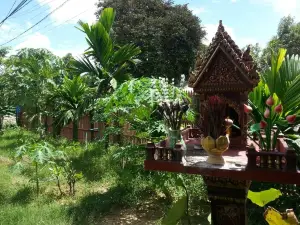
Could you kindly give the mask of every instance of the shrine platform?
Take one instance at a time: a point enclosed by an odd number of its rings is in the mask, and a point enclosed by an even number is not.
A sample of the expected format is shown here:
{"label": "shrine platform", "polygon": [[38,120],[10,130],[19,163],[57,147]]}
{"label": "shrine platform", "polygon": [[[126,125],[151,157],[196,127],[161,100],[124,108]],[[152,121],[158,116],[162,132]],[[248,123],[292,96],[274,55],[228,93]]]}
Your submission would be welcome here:
{"label": "shrine platform", "polygon": [[266,182],[290,184],[295,184],[300,185],[300,172],[298,169],[295,171],[279,170],[266,168],[264,169],[247,169],[248,159],[246,153],[248,151],[244,150],[230,149],[223,154],[226,163],[223,165],[214,165],[206,163],[207,153],[199,146],[201,145],[189,145],[185,155],[180,162],[176,161],[156,160],[144,160],[144,166],[145,170],[162,171],[181,173],[192,174],[198,174],[198,175],[228,178],[239,180],[248,180]]}

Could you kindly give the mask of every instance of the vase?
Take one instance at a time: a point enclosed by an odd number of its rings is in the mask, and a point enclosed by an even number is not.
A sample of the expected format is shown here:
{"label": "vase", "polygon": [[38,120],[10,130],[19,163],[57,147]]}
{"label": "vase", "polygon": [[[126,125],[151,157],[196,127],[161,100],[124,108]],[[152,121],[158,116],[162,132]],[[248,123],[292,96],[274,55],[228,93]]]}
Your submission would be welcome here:
{"label": "vase", "polygon": [[206,162],[210,164],[223,165],[225,164],[225,161],[222,155],[224,152],[228,150],[229,144],[230,143],[229,140],[228,136],[221,136],[215,140],[215,139],[210,136],[205,137],[207,138],[203,138],[201,142],[202,144],[203,149],[207,152],[208,156]]}
{"label": "vase", "polygon": [[181,131],[179,130],[169,130],[168,133],[169,144],[170,148],[172,148],[173,149],[178,141],[181,139]]}

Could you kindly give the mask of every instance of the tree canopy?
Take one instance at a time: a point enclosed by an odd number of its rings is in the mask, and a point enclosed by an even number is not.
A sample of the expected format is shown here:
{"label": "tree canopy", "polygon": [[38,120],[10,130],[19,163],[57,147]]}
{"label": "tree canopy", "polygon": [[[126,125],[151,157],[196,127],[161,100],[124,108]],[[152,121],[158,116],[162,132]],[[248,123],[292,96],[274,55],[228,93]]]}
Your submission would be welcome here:
{"label": "tree canopy", "polygon": [[117,44],[125,44],[132,43],[141,48],[142,52],[139,57],[142,62],[138,65],[134,75],[136,77],[147,76],[173,78],[178,82],[182,74],[188,75],[189,71],[193,66],[197,51],[201,43],[201,39],[207,34],[201,26],[201,20],[197,17],[193,15],[186,5],[174,5],[172,1],[168,0],[156,0],[152,1],[146,0],[138,0],[134,1],[122,0],[108,0],[106,1],[99,1],[97,16],[99,16],[103,8],[110,7],[114,8],[117,12],[114,27],[114,37]]}
{"label": "tree canopy", "polygon": [[262,60],[266,62],[270,63],[271,55],[271,51],[272,49],[275,53],[276,52],[281,48],[283,48],[287,50],[287,54],[289,55],[293,55],[300,54],[300,22],[296,22],[294,18],[290,16],[286,16],[288,17],[283,17],[278,24],[277,33],[275,36],[271,38],[263,52],[262,56]]}

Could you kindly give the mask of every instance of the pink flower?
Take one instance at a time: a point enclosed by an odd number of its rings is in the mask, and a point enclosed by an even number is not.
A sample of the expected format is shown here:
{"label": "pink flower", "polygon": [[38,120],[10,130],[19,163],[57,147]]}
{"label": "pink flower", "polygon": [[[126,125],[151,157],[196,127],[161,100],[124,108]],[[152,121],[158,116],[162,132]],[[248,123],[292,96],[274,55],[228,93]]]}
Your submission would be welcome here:
{"label": "pink flower", "polygon": [[276,106],[274,110],[276,113],[280,114],[281,113],[283,109],[281,104],[280,104]]}
{"label": "pink flower", "polygon": [[264,113],[264,117],[267,118],[271,117],[270,116],[270,110],[267,108]]}
{"label": "pink flower", "polygon": [[269,106],[270,106],[274,105],[274,101],[272,96],[271,96],[266,100],[266,104]]}
{"label": "pink flower", "polygon": [[252,108],[249,106],[245,104],[244,105],[244,111],[247,115],[248,114],[252,112]]}
{"label": "pink flower", "polygon": [[287,120],[289,124],[293,124],[294,123],[296,119],[296,115],[290,115],[286,117],[286,121]]}
{"label": "pink flower", "polygon": [[267,123],[266,122],[262,120],[260,123],[260,128],[264,129],[265,127],[266,129]]}

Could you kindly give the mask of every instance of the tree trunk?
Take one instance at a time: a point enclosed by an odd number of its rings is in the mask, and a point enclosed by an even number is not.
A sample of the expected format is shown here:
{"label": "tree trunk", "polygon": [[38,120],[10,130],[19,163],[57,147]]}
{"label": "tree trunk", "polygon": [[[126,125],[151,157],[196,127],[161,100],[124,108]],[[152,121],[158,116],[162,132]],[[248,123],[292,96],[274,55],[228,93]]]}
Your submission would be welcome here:
{"label": "tree trunk", "polygon": [[76,120],[74,120],[73,123],[73,141],[78,141],[78,125],[79,127],[78,123],[80,123]]}
{"label": "tree trunk", "polygon": [[48,116],[45,116],[44,123],[45,134],[49,133],[48,132]]}
{"label": "tree trunk", "polygon": [[92,110],[89,114],[90,126],[90,131],[91,137],[90,135],[90,140],[93,141],[95,137],[93,136],[95,136],[94,133],[94,126],[93,117],[93,113]]}
{"label": "tree trunk", "polygon": [[62,128],[61,124],[54,124],[52,125],[53,127],[53,132],[52,130],[53,134],[53,137],[56,138],[58,136],[60,136]]}
{"label": "tree trunk", "polygon": [[4,116],[0,116],[0,132],[3,128],[3,124]]}
{"label": "tree trunk", "polygon": [[109,126],[109,124],[105,122],[104,125],[104,139],[105,147],[104,145],[105,149],[108,149],[109,145],[109,139],[110,135],[107,134],[107,129]]}
{"label": "tree trunk", "polygon": [[62,195],[64,194],[61,188],[59,176],[56,176],[57,184],[58,190],[59,188],[60,196],[64,196]]}
{"label": "tree trunk", "polygon": [[35,165],[35,169],[36,175],[35,173],[36,177],[36,188],[37,198],[39,195],[39,179],[38,175],[39,177],[38,172],[38,164],[36,161]]}
{"label": "tree trunk", "polygon": [[[119,133],[117,134],[113,134],[113,143],[116,144],[121,144],[121,134]],[[120,125],[118,121],[114,121],[113,123],[113,127],[118,128],[120,128]]]}

